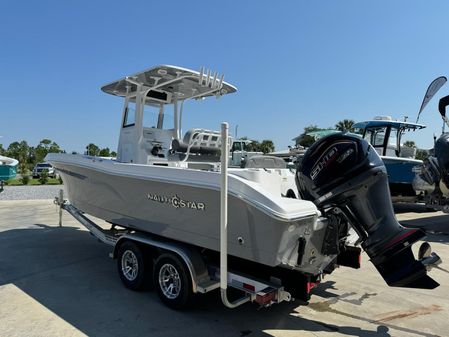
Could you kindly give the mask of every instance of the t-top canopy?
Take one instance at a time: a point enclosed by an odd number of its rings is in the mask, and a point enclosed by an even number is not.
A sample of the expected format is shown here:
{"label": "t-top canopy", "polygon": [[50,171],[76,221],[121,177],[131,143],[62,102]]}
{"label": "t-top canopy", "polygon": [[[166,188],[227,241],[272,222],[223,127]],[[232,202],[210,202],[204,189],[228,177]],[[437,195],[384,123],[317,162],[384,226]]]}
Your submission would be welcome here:
{"label": "t-top canopy", "polygon": [[390,126],[397,129],[411,129],[415,130],[418,129],[422,129],[426,127],[425,125],[401,121],[387,120],[371,120],[369,121],[360,122],[353,124],[353,128],[363,129],[381,127],[385,127]]}
{"label": "t-top canopy", "polygon": [[100,89],[107,93],[118,96],[124,97],[129,93],[136,92],[141,84],[141,91],[145,91],[147,96],[146,101],[147,104],[156,103],[158,104],[163,103],[167,104],[172,103],[176,100],[180,101],[193,98],[200,98],[208,96],[219,96],[237,91],[237,88],[228,83],[223,81],[224,76],[217,73],[212,73],[203,69],[199,72],[179,67],[167,65],[160,65],[107,84]]}
{"label": "t-top canopy", "polygon": [[317,140],[326,136],[337,133],[341,132],[342,131],[332,129],[328,129],[326,130],[322,130],[312,131],[305,134],[307,136],[309,136]]}

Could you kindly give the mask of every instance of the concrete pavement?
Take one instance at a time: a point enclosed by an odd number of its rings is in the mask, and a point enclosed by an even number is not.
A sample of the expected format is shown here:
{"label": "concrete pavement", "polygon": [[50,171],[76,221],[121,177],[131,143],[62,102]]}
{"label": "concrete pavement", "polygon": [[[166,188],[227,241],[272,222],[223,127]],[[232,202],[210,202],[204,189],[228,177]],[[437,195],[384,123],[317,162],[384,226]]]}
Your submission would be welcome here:
{"label": "concrete pavement", "polygon": [[[387,287],[364,254],[362,268],[358,270],[340,268],[322,282],[307,306],[298,302],[282,304],[259,310],[255,305],[250,304],[231,310],[222,306],[218,292],[199,296],[193,308],[183,312],[172,311],[162,304],[154,291],[140,293],[131,291],[123,287],[116,271],[116,262],[108,257],[109,247],[98,242],[72,218],[65,213],[63,228],[57,228],[58,213],[51,200],[28,200],[24,201],[0,201],[0,336],[240,336],[336,336],[340,335],[363,336],[444,336],[449,334],[449,272],[449,235],[432,235],[427,238],[443,259],[442,270],[434,269],[430,273],[442,286],[432,291]],[[397,210],[398,218],[411,226],[432,225],[440,231],[449,225],[449,216],[441,213],[408,209]]]}

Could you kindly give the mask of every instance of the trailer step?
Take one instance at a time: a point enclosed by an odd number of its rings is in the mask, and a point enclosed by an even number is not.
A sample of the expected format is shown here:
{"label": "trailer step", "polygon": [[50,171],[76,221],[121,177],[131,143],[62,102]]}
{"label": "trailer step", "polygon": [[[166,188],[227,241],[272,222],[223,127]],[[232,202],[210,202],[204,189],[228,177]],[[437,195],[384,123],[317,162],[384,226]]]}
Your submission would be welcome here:
{"label": "trailer step", "polygon": [[220,288],[220,284],[219,280],[207,280],[197,285],[197,290],[199,293],[203,293],[203,294],[219,288]]}

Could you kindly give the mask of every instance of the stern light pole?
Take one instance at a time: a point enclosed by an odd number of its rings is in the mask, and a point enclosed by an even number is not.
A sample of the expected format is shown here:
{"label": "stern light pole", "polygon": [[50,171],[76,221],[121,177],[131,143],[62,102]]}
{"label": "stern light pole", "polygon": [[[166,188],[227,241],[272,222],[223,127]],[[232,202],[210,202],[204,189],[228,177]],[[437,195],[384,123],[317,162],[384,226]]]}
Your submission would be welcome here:
{"label": "stern light pole", "polygon": [[227,173],[229,145],[228,140],[228,135],[229,127],[228,123],[225,122],[221,124],[221,136],[222,140],[221,149],[221,182],[220,215],[220,279],[221,297],[223,304],[229,308],[234,308],[246,302],[250,301],[251,297],[247,295],[233,302],[230,302],[227,297],[228,268],[227,261],[227,237],[228,193],[228,178]]}

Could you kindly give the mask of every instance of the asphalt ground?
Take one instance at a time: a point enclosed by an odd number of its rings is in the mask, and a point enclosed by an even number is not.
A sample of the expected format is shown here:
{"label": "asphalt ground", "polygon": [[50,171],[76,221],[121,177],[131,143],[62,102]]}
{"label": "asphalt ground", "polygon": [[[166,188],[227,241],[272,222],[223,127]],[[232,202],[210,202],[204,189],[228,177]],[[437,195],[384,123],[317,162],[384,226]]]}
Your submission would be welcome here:
{"label": "asphalt ground", "polygon": [[308,304],[297,301],[260,309],[254,304],[247,304],[235,309],[227,309],[221,304],[219,292],[198,296],[193,307],[187,311],[173,311],[162,305],[155,291],[137,292],[126,289],[121,283],[116,270],[116,261],[109,258],[110,247],[98,242],[69,215],[64,212],[63,227],[58,227],[58,210],[51,200],[0,200],[0,336],[232,336],[449,336],[449,215],[438,212],[429,212],[425,208],[400,206],[396,211],[398,219],[406,225],[427,228],[439,234],[431,234],[426,238],[443,260],[440,269],[433,269],[429,274],[442,285],[434,290],[389,288],[363,253],[362,269],[340,268],[330,275],[315,289],[311,300]]}

